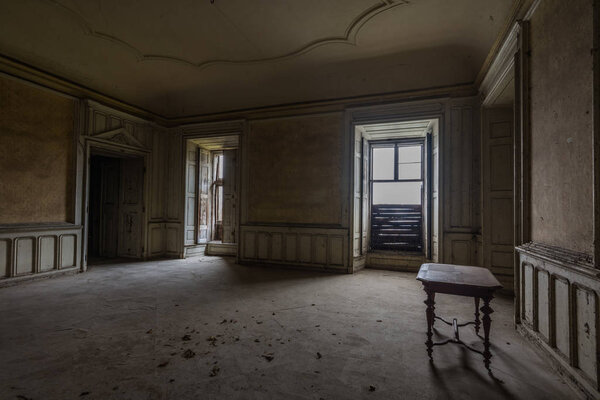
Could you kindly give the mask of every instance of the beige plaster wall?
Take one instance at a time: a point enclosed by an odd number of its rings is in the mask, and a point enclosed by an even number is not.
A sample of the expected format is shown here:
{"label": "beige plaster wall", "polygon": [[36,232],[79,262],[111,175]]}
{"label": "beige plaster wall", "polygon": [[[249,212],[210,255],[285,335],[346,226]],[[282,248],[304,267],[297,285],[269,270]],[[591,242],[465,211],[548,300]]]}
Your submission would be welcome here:
{"label": "beige plaster wall", "polygon": [[248,222],[323,224],[341,224],[342,197],[341,192],[342,166],[342,152],[343,114],[333,114],[276,119],[251,121],[247,141],[248,195]]}
{"label": "beige plaster wall", "polygon": [[592,2],[588,0],[546,0],[541,2],[531,21],[531,118],[532,122],[531,155],[531,218],[532,240],[576,251],[593,253],[593,200],[592,93],[592,10]]}
{"label": "beige plaster wall", "polygon": [[17,223],[69,222],[72,215],[73,155],[74,101],[41,89],[4,77],[0,77],[0,224]]}

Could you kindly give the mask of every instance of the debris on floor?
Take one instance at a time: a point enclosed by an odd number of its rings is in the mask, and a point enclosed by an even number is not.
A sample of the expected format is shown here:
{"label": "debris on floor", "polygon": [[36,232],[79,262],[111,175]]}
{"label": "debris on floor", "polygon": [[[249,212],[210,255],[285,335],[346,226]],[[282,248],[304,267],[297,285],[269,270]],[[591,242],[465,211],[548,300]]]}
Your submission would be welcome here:
{"label": "debris on floor", "polygon": [[188,359],[192,358],[196,355],[195,354],[192,350],[188,349],[182,354],[182,356],[183,358]]}
{"label": "debris on floor", "polygon": [[188,334],[184,335],[181,339],[183,341],[189,341],[191,340],[191,336]]}
{"label": "debris on floor", "polygon": [[322,358],[322,354],[319,352],[317,352],[316,355],[317,359],[321,359]]}
{"label": "debris on floor", "polygon": [[164,362],[158,365],[159,368],[167,367],[166,366],[170,363],[167,361]]}
{"label": "debris on floor", "polygon": [[215,336],[211,336],[206,339],[209,343],[210,341],[210,345],[215,346],[216,346],[216,344],[217,338]]}
{"label": "debris on floor", "polygon": [[209,374],[210,377],[214,377],[217,376],[220,370],[220,368],[218,366],[214,365],[211,370]]}
{"label": "debris on floor", "polygon": [[269,362],[271,362],[274,358],[274,354],[272,353],[266,353],[261,356],[262,357],[268,361]]}
{"label": "debris on floor", "polygon": [[369,386],[369,391],[372,392],[374,392],[376,389],[376,387],[372,385]]}

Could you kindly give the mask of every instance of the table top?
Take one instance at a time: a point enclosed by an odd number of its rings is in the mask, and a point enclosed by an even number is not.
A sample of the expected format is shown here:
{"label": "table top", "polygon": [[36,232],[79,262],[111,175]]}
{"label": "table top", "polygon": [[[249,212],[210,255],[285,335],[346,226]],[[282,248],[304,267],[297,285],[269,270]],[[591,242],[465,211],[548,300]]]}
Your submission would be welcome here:
{"label": "table top", "polygon": [[487,268],[447,264],[427,263],[422,265],[417,276],[417,280],[428,283],[446,284],[451,285],[470,286],[480,288],[498,289],[503,288],[501,284]]}

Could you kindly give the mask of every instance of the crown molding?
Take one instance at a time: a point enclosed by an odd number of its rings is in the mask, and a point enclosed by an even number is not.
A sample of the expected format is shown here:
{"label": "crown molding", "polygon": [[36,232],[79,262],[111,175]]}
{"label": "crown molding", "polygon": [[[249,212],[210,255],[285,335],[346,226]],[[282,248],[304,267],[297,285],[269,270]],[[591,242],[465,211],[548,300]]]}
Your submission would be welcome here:
{"label": "crown molding", "polygon": [[2,54],[0,54],[0,72],[12,77],[18,78],[46,89],[51,89],[60,93],[82,99],[90,99],[116,109],[152,122],[162,125],[167,125],[167,118],[142,108],[131,104],[69,80],[42,70],[38,68]]}
{"label": "crown molding", "polygon": [[253,118],[262,118],[294,114],[298,115],[338,111],[342,111],[347,107],[377,105],[381,104],[444,97],[466,97],[476,95],[477,91],[473,82],[443,86],[383,93],[291,103],[226,111],[222,112],[192,115],[179,117],[166,117],[149,111],[52,74],[9,57],[0,54],[0,72],[23,81],[73,97],[94,102],[99,107],[108,107],[115,111],[119,111],[166,128],[170,128],[197,123],[212,122]]}
{"label": "crown molding", "polygon": [[540,0],[515,0],[513,7],[502,29],[493,44],[475,80],[475,85],[479,87],[488,73],[493,63],[504,46],[504,44],[510,37],[513,32],[518,20],[525,19],[526,15],[530,16],[538,5]]}

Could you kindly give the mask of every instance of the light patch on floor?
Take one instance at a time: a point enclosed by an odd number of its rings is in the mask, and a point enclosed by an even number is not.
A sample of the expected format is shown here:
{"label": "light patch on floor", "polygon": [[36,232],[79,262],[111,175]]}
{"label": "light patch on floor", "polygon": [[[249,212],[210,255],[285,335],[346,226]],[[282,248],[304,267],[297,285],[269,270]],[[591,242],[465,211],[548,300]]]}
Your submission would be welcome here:
{"label": "light patch on floor", "polygon": [[[425,297],[415,274],[390,271],[364,270],[354,275],[336,275],[314,272],[240,266],[230,259],[203,257],[184,260],[172,260],[96,266],[86,273],[0,289],[0,360],[0,399],[119,399],[533,399],[567,399],[577,397],[541,357],[513,330],[511,298],[494,298],[492,320],[492,368],[496,381],[486,374],[481,357],[453,345],[434,348],[434,365],[428,363],[425,345]],[[443,317],[471,320],[474,312],[471,298],[437,295],[436,312]],[[481,343],[469,328],[462,328],[461,339],[478,347]],[[451,334],[451,328],[438,324],[437,339]]]}

